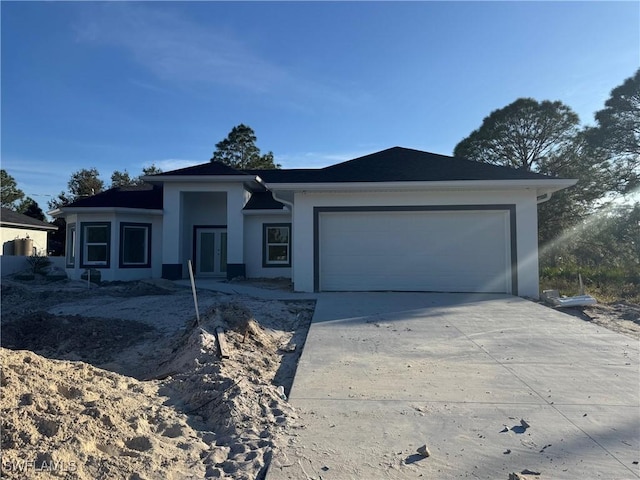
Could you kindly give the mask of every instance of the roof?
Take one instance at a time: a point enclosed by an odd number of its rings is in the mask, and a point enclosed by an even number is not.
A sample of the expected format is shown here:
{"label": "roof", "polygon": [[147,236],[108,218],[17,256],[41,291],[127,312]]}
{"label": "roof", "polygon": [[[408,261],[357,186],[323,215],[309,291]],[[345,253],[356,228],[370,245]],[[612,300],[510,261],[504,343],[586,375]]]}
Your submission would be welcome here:
{"label": "roof", "polygon": [[284,208],[284,204],[278,201],[273,198],[272,192],[267,191],[265,192],[254,192],[249,200],[243,209],[244,210],[281,210]]}
{"label": "roof", "polygon": [[244,172],[233,168],[217,161],[215,162],[209,162],[197,165],[153,175],[152,177],[160,180],[164,177],[177,176],[196,176],[200,175],[215,176],[233,176],[244,175]]}
{"label": "roof", "polygon": [[57,230],[57,227],[48,223],[2,207],[0,217],[0,222],[1,226],[24,228],[35,230]]}
{"label": "roof", "polygon": [[143,184],[138,186],[116,187],[97,194],[92,196],[82,198],[70,204],[63,207],[82,207],[89,208],[112,207],[146,209],[163,209],[163,197],[162,188],[148,184]]}
{"label": "roof", "polygon": [[[162,183],[173,181],[195,182],[242,181],[253,193],[243,210],[274,210],[283,208],[283,204],[273,198],[270,192],[261,191],[267,184],[272,190],[302,187],[321,188],[327,184],[351,183],[356,189],[359,182],[364,185],[371,183],[490,181],[534,181],[539,187],[538,194],[546,194],[571,185],[575,182],[514,168],[492,165],[461,158],[442,155],[400,147],[394,147],[382,151],[319,169],[255,169],[239,170],[218,162],[211,162],[144,177],[150,182],[140,186],[114,188],[90,197],[83,198],[65,207],[106,208],[129,208],[162,210],[163,204]],[[536,181],[552,182],[551,186]]]}
{"label": "roof", "polygon": [[161,182],[163,178],[181,176],[214,176],[231,176],[251,178],[256,176],[269,184],[285,183],[289,184],[300,183],[396,182],[455,181],[478,180],[549,180],[553,177],[515,168],[493,165],[461,158],[442,155],[400,147],[394,147],[351,160],[318,169],[256,169],[238,170],[218,162],[211,162],[153,175],[153,179]]}
{"label": "roof", "polygon": [[513,168],[493,165],[461,158],[442,155],[400,147],[394,147],[382,151],[319,169],[281,170],[255,170],[247,171],[260,177],[269,184],[280,183],[326,183],[359,182],[404,182],[484,180],[547,180],[553,177]]}

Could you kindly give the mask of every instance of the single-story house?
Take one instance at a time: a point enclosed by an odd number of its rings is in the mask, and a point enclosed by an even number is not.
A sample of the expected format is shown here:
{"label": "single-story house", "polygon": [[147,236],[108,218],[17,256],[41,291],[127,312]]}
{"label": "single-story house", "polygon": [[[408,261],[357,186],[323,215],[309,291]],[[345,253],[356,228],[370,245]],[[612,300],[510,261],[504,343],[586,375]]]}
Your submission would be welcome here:
{"label": "single-story house", "polygon": [[384,291],[497,292],[538,298],[537,206],[557,191],[572,186],[576,180],[561,179],[530,172],[404,148],[396,147],[319,169],[237,170],[216,161],[146,177],[142,187],[111,189],[49,213],[67,220],[67,274],[76,279],[88,268],[102,269],[102,280],[125,280],[160,277],[171,279],[188,278],[187,261],[192,259],[196,277],[291,277],[295,291]]}
{"label": "single-story house", "polygon": [[6,208],[2,207],[0,213],[0,240],[2,244],[2,255],[9,255],[30,256],[35,254],[43,256],[47,256],[47,238],[48,232],[56,231],[57,227],[48,223],[11,210]]}

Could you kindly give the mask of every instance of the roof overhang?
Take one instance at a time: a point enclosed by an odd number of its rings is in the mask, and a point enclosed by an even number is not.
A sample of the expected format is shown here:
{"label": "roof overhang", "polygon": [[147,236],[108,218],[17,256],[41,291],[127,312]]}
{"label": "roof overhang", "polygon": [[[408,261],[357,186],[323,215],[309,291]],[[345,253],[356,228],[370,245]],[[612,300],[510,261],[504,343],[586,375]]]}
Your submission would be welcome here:
{"label": "roof overhang", "polygon": [[242,212],[244,216],[253,216],[276,215],[290,215],[291,213],[290,207],[285,207],[281,209],[259,209],[243,210]]}
{"label": "roof overhang", "polygon": [[165,175],[161,176],[155,175],[141,177],[142,180],[148,183],[157,185],[165,183],[223,183],[246,182],[251,182],[256,180],[256,177],[252,175]]}
{"label": "roof overhang", "polygon": [[41,225],[35,225],[20,223],[1,221],[0,223],[0,227],[4,227],[24,229],[32,230],[45,231],[53,231],[58,230],[58,227],[53,225],[48,226],[44,225],[40,226]]}
{"label": "roof overhang", "polygon": [[55,218],[63,217],[69,214],[94,214],[115,213],[138,214],[151,215],[155,216],[159,215],[163,215],[163,209],[157,209],[131,208],[125,207],[63,207],[46,212],[51,216]]}
{"label": "roof overhang", "polygon": [[577,179],[535,179],[513,180],[472,180],[438,181],[396,182],[345,182],[323,183],[278,183],[274,182],[268,183],[257,177],[258,181],[262,183],[269,190],[279,192],[351,192],[374,191],[435,191],[458,190],[520,190],[524,189],[535,190],[537,196],[544,196],[575,185]]}

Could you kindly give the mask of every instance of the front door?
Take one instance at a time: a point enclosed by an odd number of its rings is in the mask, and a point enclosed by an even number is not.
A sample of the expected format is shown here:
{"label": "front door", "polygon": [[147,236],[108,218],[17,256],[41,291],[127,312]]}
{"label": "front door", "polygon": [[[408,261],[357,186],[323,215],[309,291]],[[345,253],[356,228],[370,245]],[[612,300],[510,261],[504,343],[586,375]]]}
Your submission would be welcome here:
{"label": "front door", "polygon": [[196,275],[201,276],[222,276],[226,274],[227,268],[227,231],[223,228],[216,228],[198,227],[196,230],[196,243],[195,254]]}

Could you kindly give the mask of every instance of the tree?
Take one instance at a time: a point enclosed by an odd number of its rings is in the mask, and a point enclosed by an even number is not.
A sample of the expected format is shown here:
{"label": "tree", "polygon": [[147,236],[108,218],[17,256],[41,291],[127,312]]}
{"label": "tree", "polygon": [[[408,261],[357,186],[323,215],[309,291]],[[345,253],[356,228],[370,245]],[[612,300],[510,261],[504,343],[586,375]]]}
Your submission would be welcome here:
{"label": "tree", "polygon": [[257,139],[254,131],[249,127],[243,124],[234,127],[225,139],[216,144],[216,149],[211,160],[212,162],[216,161],[237,169],[275,169],[280,168],[280,165],[274,163],[273,153],[269,152],[264,155],[260,155],[260,150],[255,144]]}
{"label": "tree", "polygon": [[611,91],[610,97],[605,103],[605,108],[595,113],[596,126],[587,130],[587,137],[592,147],[596,149],[602,149],[609,157],[610,166],[616,181],[614,188],[619,193],[627,193],[640,186],[640,69],[631,77],[626,79],[622,84]]}
{"label": "tree", "polygon": [[110,188],[120,187],[125,186],[136,185],[136,179],[132,179],[126,169],[122,172],[115,170],[111,176],[111,183]]}
{"label": "tree", "polygon": [[568,268],[575,267],[579,268],[583,267],[615,269],[634,271],[636,276],[640,275],[640,202],[634,205],[622,204],[615,204],[591,216],[583,223],[569,230],[561,242],[557,242],[541,252],[541,262],[547,266]]}
{"label": "tree", "polygon": [[74,201],[80,198],[94,195],[101,192],[104,187],[104,182],[99,177],[99,172],[95,167],[90,169],[82,169],[73,173],[68,183],[68,189]]}
{"label": "tree", "polygon": [[578,183],[569,189],[555,193],[550,200],[539,205],[539,244],[544,245],[556,238],[562,231],[576,224],[593,211],[595,203],[610,191],[611,177],[607,167],[606,157],[590,148],[583,132],[579,131],[579,118],[569,107],[559,102],[544,101],[540,102],[524,97],[503,108],[496,110],[483,120],[482,126],[455,146],[454,155],[497,165],[513,167],[553,176],[578,179]]}
{"label": "tree", "polygon": [[76,200],[71,197],[65,192],[60,192],[57,197],[48,201],[48,208],[51,210],[59,208],[67,205]]}
{"label": "tree", "polygon": [[147,167],[143,167],[141,175],[136,177],[131,177],[126,169],[122,172],[116,170],[112,173],[111,178],[111,183],[110,188],[129,186],[134,186],[141,185],[145,182],[142,179],[143,176],[149,175],[153,175],[157,174],[162,173],[161,169],[152,164],[151,166]]}
{"label": "tree", "polygon": [[539,173],[566,178],[575,178],[579,181],[570,188],[555,192],[550,199],[538,206],[539,225],[538,232],[540,245],[545,245],[554,240],[561,232],[569,227],[577,224],[594,212],[596,206],[610,191],[612,182],[610,173],[607,166],[607,159],[601,152],[595,151],[589,147],[584,134],[580,133],[575,138],[572,143],[568,144],[545,162],[540,169]]}
{"label": "tree", "polygon": [[82,198],[94,195],[101,192],[104,186],[104,182],[99,177],[99,171],[95,168],[83,169],[77,171],[72,174],[67,184],[68,188],[68,192],[60,192],[56,198],[49,201],[48,204],[49,209],[56,209],[70,204]]}
{"label": "tree", "polygon": [[17,207],[17,212],[21,213],[25,215],[42,221],[46,220],[45,214],[36,202],[30,197],[26,197]]}
{"label": "tree", "polygon": [[[95,168],[89,169],[82,169],[73,173],[68,183],[68,192],[62,192],[55,198],[48,202],[49,209],[57,209],[70,204],[79,199],[97,194],[103,190],[104,183],[99,177],[99,171]],[[51,233],[49,238],[54,255],[59,255],[64,254],[66,239],[66,221],[60,217],[54,219],[53,224],[58,227],[57,231]]]}
{"label": "tree", "polygon": [[[54,256],[65,255],[66,235],[66,220],[61,217],[55,217],[52,223],[58,229],[49,233],[49,242],[48,250],[51,251]],[[56,198],[49,200],[48,205],[48,209],[53,210],[71,204],[74,199],[69,196],[66,192],[60,192]]]}
{"label": "tree", "polygon": [[483,120],[481,127],[457,144],[454,150],[454,156],[461,157],[492,164],[524,169],[528,171],[539,171],[550,158],[573,142],[578,131],[579,119],[572,109],[558,101],[545,101],[539,102],[530,98],[520,98],[506,107],[494,111]]}
{"label": "tree", "polygon": [[163,170],[155,165],[156,164],[151,164],[151,165],[147,167],[143,167],[141,176],[155,175],[158,174],[163,173]]}
{"label": "tree", "polygon": [[0,202],[2,207],[14,210],[16,207],[16,202],[20,200],[24,197],[24,192],[17,188],[17,184],[14,178],[5,170],[1,168],[0,173]]}

